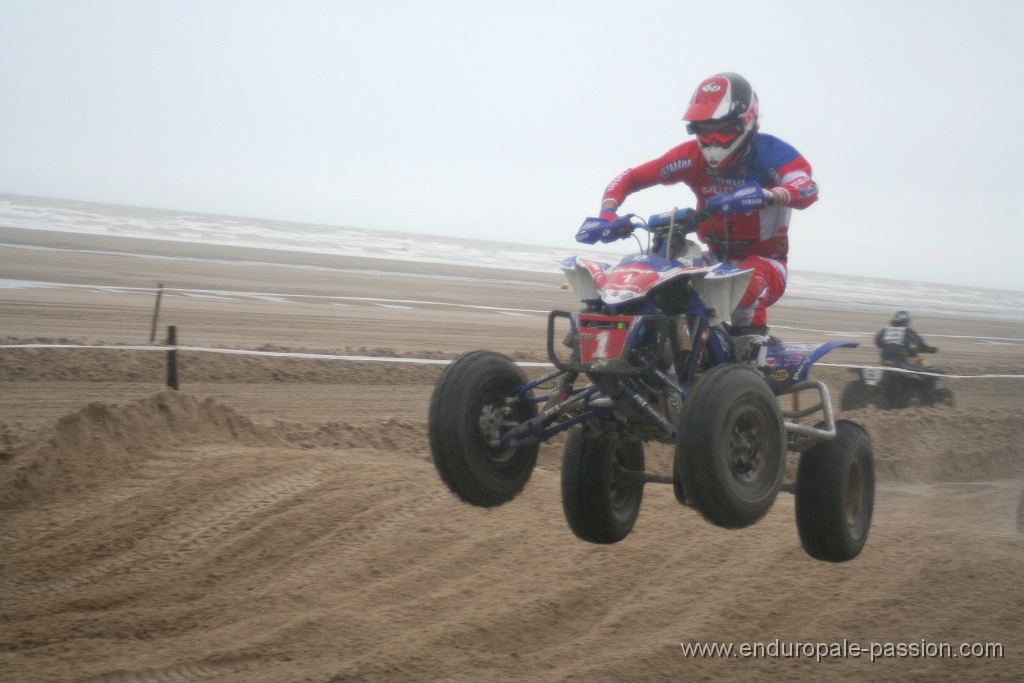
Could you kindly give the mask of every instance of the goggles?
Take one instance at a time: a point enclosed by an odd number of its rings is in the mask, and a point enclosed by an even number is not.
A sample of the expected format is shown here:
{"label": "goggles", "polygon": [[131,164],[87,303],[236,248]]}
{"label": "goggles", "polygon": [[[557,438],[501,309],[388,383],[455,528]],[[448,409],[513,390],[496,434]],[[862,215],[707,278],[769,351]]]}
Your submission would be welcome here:
{"label": "goggles", "polygon": [[729,146],[743,131],[742,121],[736,120],[727,121],[712,121],[687,123],[687,132],[696,136],[699,142],[705,146]]}

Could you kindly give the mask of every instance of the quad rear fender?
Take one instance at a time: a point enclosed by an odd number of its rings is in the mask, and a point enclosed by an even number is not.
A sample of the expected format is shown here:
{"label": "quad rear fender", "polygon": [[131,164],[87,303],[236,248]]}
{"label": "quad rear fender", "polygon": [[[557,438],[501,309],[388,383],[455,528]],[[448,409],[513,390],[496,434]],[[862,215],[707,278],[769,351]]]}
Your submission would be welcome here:
{"label": "quad rear fender", "polygon": [[860,346],[859,342],[847,341],[831,341],[823,344],[815,343],[780,343],[768,347],[763,372],[766,380],[774,393],[778,395],[794,385],[807,379],[813,364],[836,348],[852,348]]}

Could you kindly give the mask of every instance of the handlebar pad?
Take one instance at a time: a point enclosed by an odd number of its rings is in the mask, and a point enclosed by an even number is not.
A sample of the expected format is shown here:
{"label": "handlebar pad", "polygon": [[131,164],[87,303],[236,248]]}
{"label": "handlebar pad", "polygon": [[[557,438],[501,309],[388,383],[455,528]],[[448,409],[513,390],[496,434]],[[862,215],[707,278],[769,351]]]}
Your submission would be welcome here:
{"label": "handlebar pad", "polygon": [[633,231],[631,220],[634,214],[628,214],[613,221],[592,217],[587,218],[578,230],[575,237],[576,241],[587,244],[608,243],[628,237]]}

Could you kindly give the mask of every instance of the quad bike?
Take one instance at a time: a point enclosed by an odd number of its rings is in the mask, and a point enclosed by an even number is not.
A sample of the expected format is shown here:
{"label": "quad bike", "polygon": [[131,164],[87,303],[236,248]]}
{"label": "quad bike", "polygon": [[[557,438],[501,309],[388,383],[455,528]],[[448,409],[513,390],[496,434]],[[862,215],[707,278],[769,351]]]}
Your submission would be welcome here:
{"label": "quad bike", "polygon": [[873,404],[880,410],[904,409],[909,407],[941,405],[954,406],[955,400],[953,392],[946,388],[937,386],[937,378],[946,372],[943,368],[931,365],[926,361],[915,356],[908,358],[900,367],[883,362],[883,367],[863,367],[850,370],[858,377],[844,387],[841,397],[841,409],[845,411],[861,409]]}
{"label": "quad bike", "polygon": [[[507,356],[484,350],[468,352],[449,364],[439,379],[430,402],[428,426],[433,461],[443,481],[462,501],[488,508],[508,502],[523,490],[535,465],[540,444],[566,431],[561,481],[563,507],[570,529],[584,541],[601,544],[617,543],[630,533],[638,516],[645,483],[671,484],[680,503],[695,508],[707,521],[727,529],[753,525],[769,511],[780,489],[795,494],[796,522],[803,548],[814,558],[838,563],[858,556],[868,536],[874,501],[873,447],[867,432],[854,422],[834,419],[826,385],[806,378],[814,362],[835,348],[858,346],[857,342],[781,343],[765,335],[744,352],[725,321],[746,288],[752,272],[708,261],[697,244],[687,238],[711,213],[684,209],[640,219],[632,214],[611,222],[588,219],[577,233],[577,241],[593,244],[631,236],[638,225],[649,231],[648,247],[613,266],[576,256],[559,262],[583,306],[579,312],[552,311],[547,318],[547,353],[555,371],[531,381]],[[675,444],[672,476],[645,470],[644,442]],[[787,450],[801,453],[795,482],[783,484]],[[802,391],[816,392],[814,404],[798,408]],[[778,397],[792,394],[793,410],[782,410]],[[820,415],[812,425],[805,419]]]}

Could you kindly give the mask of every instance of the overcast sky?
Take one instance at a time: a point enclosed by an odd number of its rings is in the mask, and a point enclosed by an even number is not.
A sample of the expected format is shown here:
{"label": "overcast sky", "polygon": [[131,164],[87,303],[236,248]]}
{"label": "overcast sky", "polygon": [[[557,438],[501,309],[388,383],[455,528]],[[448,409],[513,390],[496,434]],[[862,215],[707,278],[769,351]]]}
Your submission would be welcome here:
{"label": "overcast sky", "polygon": [[[0,192],[567,247],[584,216],[596,214],[604,187],[617,173],[661,154],[687,138],[681,117],[696,84],[714,73],[731,70],[745,75],[760,96],[762,130],[792,143],[811,163],[822,193],[819,203],[793,215],[791,269],[1024,290],[1024,185],[1017,177],[1024,154],[1024,3],[1019,0],[802,2],[479,0],[249,0],[0,0]],[[632,195],[622,209],[644,215],[694,203],[689,188],[679,185]]]}

